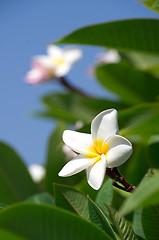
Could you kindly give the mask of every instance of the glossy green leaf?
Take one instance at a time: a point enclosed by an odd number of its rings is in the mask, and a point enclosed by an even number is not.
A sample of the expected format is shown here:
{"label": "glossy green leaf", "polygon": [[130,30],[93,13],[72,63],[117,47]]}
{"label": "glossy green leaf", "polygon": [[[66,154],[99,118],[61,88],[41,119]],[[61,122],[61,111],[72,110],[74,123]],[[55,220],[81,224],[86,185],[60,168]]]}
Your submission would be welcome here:
{"label": "glossy green leaf", "polygon": [[49,193],[45,192],[37,194],[36,194],[27,199],[27,202],[31,202],[39,204],[43,204],[56,205],[54,204],[54,200],[53,198]]}
{"label": "glossy green leaf", "polygon": [[146,6],[155,11],[159,12],[159,1],[157,0],[143,0],[142,3]]}
{"label": "glossy green leaf", "polygon": [[149,102],[155,100],[155,99],[159,93],[158,91],[159,87],[159,83],[158,79],[148,73],[139,70],[125,63],[121,63],[117,64],[101,65],[97,67],[96,68],[96,76],[100,83],[109,90],[116,94],[120,96],[121,99],[125,102],[131,104],[129,105],[138,104],[144,102]]}
{"label": "glossy green leaf", "polygon": [[68,240],[72,239],[81,240],[87,240],[89,239],[94,240],[98,239],[103,240],[111,240],[111,238],[103,231],[94,224],[89,222],[86,220],[78,216],[63,210],[48,205],[44,205],[34,204],[24,203],[26,204],[21,204],[13,206],[4,211],[0,213],[0,224],[1,228],[7,230],[24,237],[30,240],[38,240],[63,239]]}
{"label": "glossy green leaf", "polygon": [[53,43],[53,44],[64,43],[68,43],[81,44],[97,46],[105,47],[123,50],[129,50],[145,52],[151,53],[155,53],[155,54],[159,53],[159,44],[158,46],[159,38],[159,29],[158,27],[159,23],[159,19],[130,19],[128,20],[124,20],[105,23],[87,26],[79,29],[64,37]]}
{"label": "glossy green leaf", "polygon": [[159,163],[158,159],[159,153],[159,134],[158,136],[156,135],[157,136],[152,136],[149,142],[148,151],[147,153],[150,161],[151,162],[151,166],[154,168],[158,168],[159,170]]}
{"label": "glossy green leaf", "polygon": [[42,101],[46,104],[47,108],[46,115],[48,111],[48,113],[51,117],[68,121],[74,123],[80,120],[86,122],[90,121],[94,115],[94,112],[92,108],[85,106],[84,102],[85,98],[84,97],[72,92],[68,92],[70,93],[62,93],[58,94],[56,93],[50,94],[44,97],[43,97]]}
{"label": "glossy green leaf", "polygon": [[2,203],[0,203],[0,209],[3,209],[7,208],[7,205]]}
{"label": "glossy green leaf", "polygon": [[148,145],[141,141],[137,144],[134,144],[133,147],[133,153],[130,159],[124,164],[120,167],[120,169],[123,175],[128,182],[135,186],[137,186],[140,182],[144,176],[147,172],[147,170],[150,166],[150,159],[148,153]]}
{"label": "glossy green leaf", "polygon": [[118,212],[114,209],[111,208],[107,206],[108,209],[113,223],[116,228],[117,231],[121,240],[128,240],[126,239],[133,240],[137,240],[137,238],[134,233],[131,227],[128,223],[126,219],[120,216]]}
{"label": "glossy green leaf", "polygon": [[134,213],[133,222],[133,227],[134,233],[144,239],[145,239],[145,238],[142,225],[142,208],[137,209]]}
{"label": "glossy green leaf", "polygon": [[122,59],[129,64],[137,68],[138,69],[145,71],[153,75],[157,78],[159,78],[159,56],[154,54],[150,54],[135,52],[131,52],[125,51],[127,52],[121,52],[120,54],[122,55]]}
{"label": "glossy green leaf", "polygon": [[143,137],[147,137],[147,138],[153,135],[159,134],[159,103],[157,102],[153,102],[155,103],[150,103],[140,104],[130,108],[125,109],[119,112],[119,122],[121,119],[121,123],[123,121],[125,123],[125,127],[120,131],[120,134],[124,136],[133,135],[140,135]]}
{"label": "glossy green leaf", "polygon": [[159,207],[155,206],[154,207],[146,208],[143,209],[142,214],[142,224],[145,236],[146,239],[157,240],[158,240],[159,232]]}
{"label": "glossy green leaf", "polygon": [[0,142],[0,194],[0,201],[4,203],[5,204],[9,204],[18,201],[24,200],[31,195],[37,192],[38,191],[36,186],[33,182],[30,176],[26,167],[19,156],[18,155],[12,148],[4,143]]}
{"label": "glossy green leaf", "polygon": [[101,228],[113,239],[117,240],[117,239],[111,226],[108,220],[104,214],[98,206],[88,197],[88,203],[89,209],[90,221],[94,223]]}
{"label": "glossy green leaf", "polygon": [[113,184],[112,186],[113,181],[112,179],[108,179],[103,185],[100,190],[99,190],[96,198],[96,202],[101,209],[107,217],[109,216],[109,212],[107,208],[104,203],[105,203],[109,206],[111,206],[113,198]]}
{"label": "glossy green leaf", "polygon": [[65,120],[72,123],[75,123],[80,120],[81,121],[85,123],[89,122],[101,111],[106,110],[104,109],[115,107],[117,110],[122,109],[125,105],[124,104],[120,102],[120,103],[112,101],[105,99],[98,99],[92,98],[88,99],[78,94],[76,94],[72,92],[67,92],[69,93],[53,93],[43,97],[41,101],[45,104],[46,108],[44,111],[45,112],[37,113],[37,115],[45,117],[60,119]]}
{"label": "glossy green leaf", "polygon": [[46,186],[46,191],[50,192],[52,195],[53,191],[53,184],[54,182],[58,183],[62,183],[66,184],[71,185],[77,184],[81,180],[82,174],[79,174],[71,177],[65,178],[59,177],[58,174],[62,168],[66,163],[66,157],[62,150],[62,148],[64,144],[62,140],[62,135],[64,130],[68,129],[68,127],[65,123],[61,122],[60,122],[56,128],[51,135],[51,136],[49,140],[47,157],[46,166],[46,180],[45,178]]}
{"label": "glossy green leaf", "polygon": [[159,175],[158,173],[154,175],[151,175],[147,174],[144,180],[144,181],[141,182],[139,186],[133,194],[128,198],[126,200],[123,204],[121,209],[120,212],[123,215],[125,215],[138,208],[143,206],[144,207],[151,206],[157,204],[159,204]]}
{"label": "glossy green leaf", "polygon": [[55,202],[56,206],[60,207],[73,212],[76,213],[82,217],[86,218],[84,219],[89,219],[88,201],[86,196],[71,187],[57,184],[54,184],[54,190]]}
{"label": "glossy green leaf", "polygon": [[16,234],[12,233],[9,231],[3,230],[5,229],[0,229],[0,239],[3,240],[28,240],[28,238],[25,238],[21,236],[19,236]]}

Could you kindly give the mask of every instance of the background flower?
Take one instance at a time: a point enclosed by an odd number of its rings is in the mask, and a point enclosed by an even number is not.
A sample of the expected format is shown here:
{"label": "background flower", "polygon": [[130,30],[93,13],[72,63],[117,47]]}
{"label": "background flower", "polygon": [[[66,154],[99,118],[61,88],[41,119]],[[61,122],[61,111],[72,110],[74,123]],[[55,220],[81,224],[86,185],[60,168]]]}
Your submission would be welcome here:
{"label": "background flower", "polygon": [[44,82],[49,81],[54,78],[56,78],[64,76],[69,72],[73,64],[79,60],[81,58],[82,54],[81,50],[77,48],[72,48],[68,47],[62,49],[54,45],[49,45],[47,48],[47,55],[35,56],[32,61],[32,70],[29,71],[26,76],[25,81],[28,83],[32,84],[36,84]]}

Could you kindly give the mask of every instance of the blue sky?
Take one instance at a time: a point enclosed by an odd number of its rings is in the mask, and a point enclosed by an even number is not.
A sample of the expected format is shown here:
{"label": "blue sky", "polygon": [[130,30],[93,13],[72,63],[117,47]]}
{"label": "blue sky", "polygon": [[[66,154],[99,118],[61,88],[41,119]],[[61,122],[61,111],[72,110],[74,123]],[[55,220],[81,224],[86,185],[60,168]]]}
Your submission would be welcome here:
{"label": "blue sky", "polygon": [[[0,38],[0,69],[1,73],[0,88],[0,140],[6,142],[14,147],[28,165],[32,163],[43,163],[45,159],[48,138],[54,126],[54,121],[41,119],[32,117],[32,113],[36,110],[43,109],[39,99],[43,95],[52,91],[60,91],[58,84],[49,83],[44,85],[33,86],[25,84],[23,80],[26,73],[29,69],[31,56],[45,54],[47,44],[80,27],[91,24],[129,18],[158,18],[157,14],[151,11],[140,4],[138,0],[93,0],[82,1],[66,0],[34,0],[30,1],[20,0],[2,0],[0,3],[0,27],[1,31]],[[81,47],[83,51],[83,58],[71,71],[68,75],[70,81],[76,85],[86,89],[92,93],[107,97],[112,97],[98,86],[94,79],[89,79],[86,73],[88,66],[94,62],[95,55],[101,50],[99,48],[85,47]]]}

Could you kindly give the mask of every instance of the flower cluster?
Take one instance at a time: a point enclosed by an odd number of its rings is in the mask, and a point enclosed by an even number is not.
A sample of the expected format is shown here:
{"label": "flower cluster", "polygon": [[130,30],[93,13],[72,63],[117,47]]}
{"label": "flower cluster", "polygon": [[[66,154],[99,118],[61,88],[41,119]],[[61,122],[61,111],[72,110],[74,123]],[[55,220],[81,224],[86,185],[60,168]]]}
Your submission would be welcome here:
{"label": "flower cluster", "polygon": [[69,72],[73,64],[81,58],[82,54],[81,50],[77,48],[66,48],[62,49],[54,45],[49,45],[47,48],[47,55],[41,56],[35,56],[32,61],[32,68],[27,74],[25,78],[25,81],[30,84],[36,84],[49,81],[52,79],[64,76],[65,75]]}
{"label": "flower cluster", "polygon": [[63,140],[66,145],[71,148],[75,152],[79,154],[66,164],[59,173],[59,176],[66,177],[76,174],[85,169],[87,173],[87,180],[90,186],[96,190],[100,188],[103,182],[106,172],[106,168],[113,168],[118,166],[122,164],[129,158],[132,153],[132,146],[130,142],[125,138],[118,135],[119,131],[117,117],[117,111],[114,109],[109,109],[98,114],[93,120],[91,126],[91,134],[87,134],[69,130],[64,131],[63,136]]}

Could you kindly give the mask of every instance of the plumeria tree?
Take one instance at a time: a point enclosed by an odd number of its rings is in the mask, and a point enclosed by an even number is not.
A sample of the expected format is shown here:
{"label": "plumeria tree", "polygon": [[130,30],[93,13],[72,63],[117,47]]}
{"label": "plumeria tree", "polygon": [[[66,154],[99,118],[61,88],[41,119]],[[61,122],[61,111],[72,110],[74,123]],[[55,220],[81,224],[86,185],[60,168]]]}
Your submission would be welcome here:
{"label": "plumeria tree", "polygon": [[[41,117],[56,119],[57,124],[49,139],[47,157],[43,166],[33,165],[27,168],[18,154],[9,146],[0,142],[0,240],[41,240],[64,239],[68,240],[75,239],[132,240],[136,239],[157,240],[159,235],[159,162],[158,158],[159,152],[159,29],[159,19],[130,19],[93,25],[81,28],[48,45],[46,55],[38,55],[32,58],[31,68],[24,79],[27,84],[44,84],[48,81],[56,81],[64,87],[64,92],[54,92],[41,98],[45,109],[37,114]],[[97,57],[96,64],[90,68],[90,72],[102,87],[107,89],[118,96],[118,100],[111,100],[90,95],[88,89],[80,89],[71,83],[67,78],[67,74],[77,61],[83,57],[80,48],[80,44],[106,48]],[[156,11],[159,11],[159,1],[142,1],[145,5]],[[60,44],[68,44],[63,49]]]}

